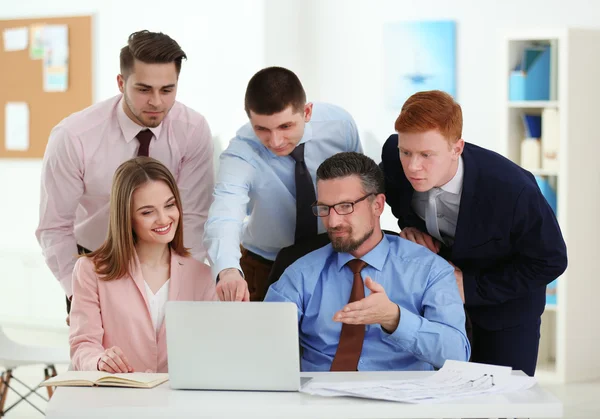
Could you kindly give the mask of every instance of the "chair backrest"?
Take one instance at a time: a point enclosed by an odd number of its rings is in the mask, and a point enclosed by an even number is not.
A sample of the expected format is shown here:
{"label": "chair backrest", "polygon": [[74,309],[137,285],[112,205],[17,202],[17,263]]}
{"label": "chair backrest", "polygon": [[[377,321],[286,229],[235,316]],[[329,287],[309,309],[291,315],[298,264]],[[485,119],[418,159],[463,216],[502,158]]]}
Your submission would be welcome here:
{"label": "chair backrest", "polygon": [[268,281],[270,285],[277,281],[281,276],[285,270],[289,266],[298,259],[303,256],[328,244],[330,241],[327,233],[323,233],[305,240],[304,240],[282,249],[278,253],[271,270]]}
{"label": "chair backrest", "polygon": [[11,369],[20,366],[36,364],[69,364],[70,360],[69,351],[69,347],[52,347],[24,344],[16,342],[8,336],[0,324],[0,365],[6,369]]}
{"label": "chair backrest", "polygon": [[19,345],[9,338],[6,334],[3,327],[0,324],[0,353],[10,350],[15,350],[13,349],[18,348]]}
{"label": "chair backrest", "polygon": [[[269,285],[277,281],[281,276],[287,267],[303,256],[330,243],[329,237],[327,233],[323,233],[316,236],[294,244],[280,250],[275,260],[269,276]],[[386,230],[382,231],[388,235],[398,235],[398,233]]]}

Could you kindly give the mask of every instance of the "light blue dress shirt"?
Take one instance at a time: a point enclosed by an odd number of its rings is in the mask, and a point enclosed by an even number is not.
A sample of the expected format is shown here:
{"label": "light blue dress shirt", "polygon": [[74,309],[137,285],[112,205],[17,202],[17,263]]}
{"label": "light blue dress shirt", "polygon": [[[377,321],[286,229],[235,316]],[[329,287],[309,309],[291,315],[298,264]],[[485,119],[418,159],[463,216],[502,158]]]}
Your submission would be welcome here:
{"label": "light blue dress shirt", "polygon": [[[240,243],[245,248],[269,260],[274,260],[279,250],[293,244],[296,220],[295,160],[290,156],[277,156],[267,149],[256,136],[250,124],[246,124],[237,133],[221,156],[214,197],[205,227],[204,242],[215,278],[222,269],[237,268],[241,270],[239,262],[241,256]],[[305,131],[300,143],[305,143],[305,161],[316,190],[316,170],[325,159],[340,152],[351,151],[363,153],[356,126],[350,114],[341,108],[330,104],[314,103],[311,120],[305,125]],[[325,232],[322,222],[317,220],[319,233]]]}
{"label": "light blue dress shirt", "polygon": [[[421,246],[396,236],[385,235],[379,244],[360,259],[369,264],[361,272],[363,280],[368,276],[383,286],[390,300],[400,306],[400,321],[396,330],[389,335],[378,324],[367,325],[363,347],[358,366],[359,371],[402,370],[430,370],[441,367],[447,359],[468,361],[471,349],[465,331],[465,316],[462,302],[459,295],[453,268],[443,259]],[[265,301],[287,301],[295,303],[298,309],[300,343],[303,349],[301,364],[302,371],[328,371],[337,350],[342,324],[332,320],[335,313],[344,307],[348,302],[353,282],[353,275],[346,263],[354,258],[351,254],[335,252],[330,244],[299,259],[286,270],[280,279],[269,288]],[[365,285],[365,297],[370,296],[370,291]]]}

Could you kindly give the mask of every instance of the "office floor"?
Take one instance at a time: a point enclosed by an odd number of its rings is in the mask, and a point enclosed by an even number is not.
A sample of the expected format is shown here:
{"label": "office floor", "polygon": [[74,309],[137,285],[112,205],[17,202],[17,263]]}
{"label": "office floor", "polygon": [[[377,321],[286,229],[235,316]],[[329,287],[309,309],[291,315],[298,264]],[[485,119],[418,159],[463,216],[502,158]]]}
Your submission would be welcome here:
{"label": "office floor", "polygon": [[[566,385],[548,384],[541,385],[554,394],[564,402],[564,419],[600,419],[600,381],[595,382],[579,383]],[[56,334],[34,335],[14,330],[11,337],[23,343],[31,343],[46,344],[54,346],[63,341],[64,337]],[[42,367],[30,366],[17,369],[15,375],[31,387],[36,386],[43,378]],[[43,418],[42,414],[26,403],[22,402],[13,409],[9,411],[3,419],[16,419]],[[43,411],[47,403],[35,396],[29,399]],[[10,391],[5,407],[11,406],[18,398],[14,393]],[[22,394],[27,392],[23,386],[15,382],[13,387]],[[56,366],[59,373],[66,370],[67,366]],[[45,389],[40,389],[39,394],[47,396]]]}

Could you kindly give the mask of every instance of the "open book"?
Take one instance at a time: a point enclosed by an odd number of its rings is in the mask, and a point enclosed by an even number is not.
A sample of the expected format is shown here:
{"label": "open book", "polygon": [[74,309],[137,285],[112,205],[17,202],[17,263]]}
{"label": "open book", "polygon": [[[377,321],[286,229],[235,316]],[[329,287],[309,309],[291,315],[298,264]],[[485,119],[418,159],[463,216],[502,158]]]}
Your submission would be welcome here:
{"label": "open book", "polygon": [[113,374],[105,372],[95,371],[68,371],[49,379],[40,384],[40,386],[109,386],[139,388],[152,388],[168,381],[168,374],[164,373],[123,373]]}

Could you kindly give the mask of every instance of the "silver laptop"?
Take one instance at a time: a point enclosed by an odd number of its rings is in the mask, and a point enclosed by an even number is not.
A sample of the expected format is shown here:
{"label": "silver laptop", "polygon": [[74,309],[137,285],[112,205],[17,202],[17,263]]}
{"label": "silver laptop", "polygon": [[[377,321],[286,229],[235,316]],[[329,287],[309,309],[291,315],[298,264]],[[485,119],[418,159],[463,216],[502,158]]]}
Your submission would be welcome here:
{"label": "silver laptop", "polygon": [[292,303],[260,302],[196,302],[168,301],[165,315],[170,386],[175,389],[279,391],[297,391],[300,387],[297,307]]}

